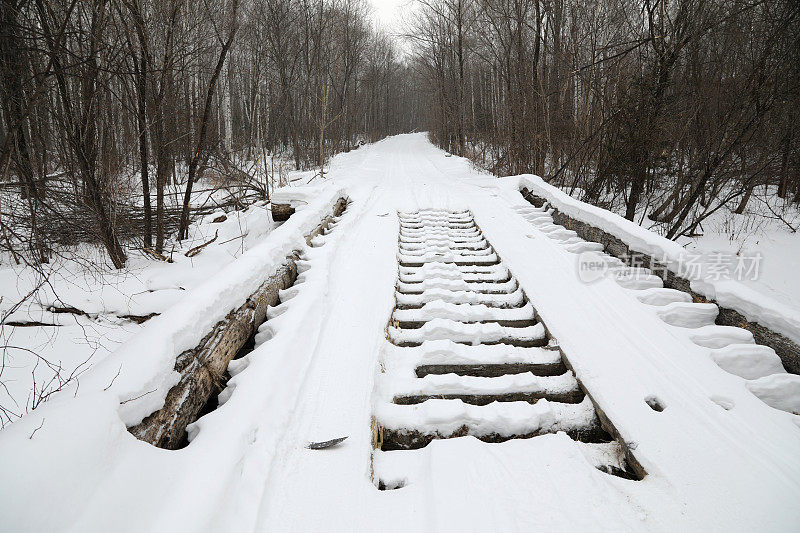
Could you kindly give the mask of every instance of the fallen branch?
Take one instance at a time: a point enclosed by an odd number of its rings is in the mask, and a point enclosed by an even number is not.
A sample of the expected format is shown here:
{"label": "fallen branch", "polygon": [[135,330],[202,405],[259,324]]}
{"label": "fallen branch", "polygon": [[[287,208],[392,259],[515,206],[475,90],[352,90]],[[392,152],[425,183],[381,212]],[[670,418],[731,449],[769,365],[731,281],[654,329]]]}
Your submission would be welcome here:
{"label": "fallen branch", "polygon": [[761,200],[766,205],[769,210],[774,216],[777,219],[784,223],[789,229],[791,233],[797,233],[798,227],[793,226],[790,222],[785,219],[780,213],[776,212],[770,204],[768,200]]}
{"label": "fallen branch", "polygon": [[112,386],[114,382],[121,372],[122,365],[121,363],[116,374],[112,379],[108,386],[107,386],[102,390],[106,391]]}
{"label": "fallen branch", "polygon": [[121,401],[120,402],[121,405],[141,398],[149,394],[157,391],[159,389],[154,389],[149,391],[148,391],[135,397],[131,398]]}
{"label": "fallen branch", "polygon": [[241,235],[234,237],[225,241],[223,241],[219,243],[220,245],[223,244],[230,242],[237,239],[246,237],[249,233],[250,232],[246,232]]}
{"label": "fallen branch", "polygon": [[35,429],[33,431],[30,435],[28,440],[32,440],[33,437],[36,432],[43,427],[43,426],[45,419],[43,418],[40,425]]}
{"label": "fallen branch", "polygon": [[184,255],[191,258],[198,254],[207,246],[215,241],[218,237],[218,230],[216,230],[215,235],[212,239],[198,246],[194,247],[187,251]]}
{"label": "fallen branch", "polygon": [[157,259],[164,262],[169,262],[169,263],[173,262],[171,259],[145,246],[144,251],[144,252],[151,255]]}
{"label": "fallen branch", "polygon": [[46,310],[50,312],[56,314],[72,314],[89,317],[88,313],[80,309],[70,306],[58,307],[54,305],[50,305]]}

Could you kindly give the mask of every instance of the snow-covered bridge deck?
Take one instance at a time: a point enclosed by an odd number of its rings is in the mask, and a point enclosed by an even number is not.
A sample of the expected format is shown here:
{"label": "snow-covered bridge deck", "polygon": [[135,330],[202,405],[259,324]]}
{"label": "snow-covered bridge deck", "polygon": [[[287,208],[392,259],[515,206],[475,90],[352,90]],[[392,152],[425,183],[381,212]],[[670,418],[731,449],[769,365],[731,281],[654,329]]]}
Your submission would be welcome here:
{"label": "snow-covered bridge deck", "polygon": [[[76,397],[60,395],[0,434],[0,516],[8,529],[141,530],[269,531],[454,530],[788,530],[800,523],[800,434],[795,415],[770,407],[750,392],[744,379],[726,371],[716,362],[752,350],[747,334],[711,324],[713,312],[661,287],[645,272],[580,282],[575,253],[596,248],[553,224],[545,210],[531,208],[511,181],[477,176],[462,159],[446,157],[418,134],[392,138],[338,158],[329,176],[353,201],[331,232],[302,247],[302,273],[260,330],[254,351],[233,363],[220,407],[191,426],[191,444],[182,450],[161,450],[135,439],[125,428],[133,412],[153,409],[151,398],[131,399],[163,384],[172,367],[129,363],[135,356],[149,361],[147,354],[128,348],[93,370]],[[470,436],[435,440],[423,448],[399,452],[396,460],[373,459],[375,415],[380,416],[385,370],[420,380],[447,365],[481,366],[487,379],[500,379],[496,365],[513,364],[563,374],[560,358],[539,347],[473,351],[444,339],[404,348],[389,343],[391,320],[410,322],[470,319],[479,325],[488,309],[524,309],[528,301],[567,358],[572,371],[647,474],[642,480],[626,479],[597,470],[598,462],[613,463],[614,443],[582,443],[561,432],[491,444]],[[447,231],[412,227],[402,228],[398,212],[411,213],[428,208],[454,213]],[[463,386],[467,380],[453,377],[431,389],[414,383],[389,382],[396,392],[427,394]],[[212,323],[222,297],[196,300],[208,305],[186,319]],[[373,471],[404,484],[397,490],[378,491]],[[430,421],[470,416],[471,405],[461,411],[428,412]],[[310,451],[305,444],[349,435],[338,447]],[[479,284],[511,283],[499,292],[468,290]],[[27,510],[31,501],[43,501],[42,512],[32,517]],[[471,393],[494,390],[484,382],[472,382]],[[395,291],[404,284],[423,284],[421,291]],[[463,227],[469,211],[480,232]],[[245,267],[261,269],[245,254]],[[160,339],[154,322],[149,342]],[[44,418],[45,423],[32,439],[27,438]],[[276,245],[274,259],[287,251]]]}

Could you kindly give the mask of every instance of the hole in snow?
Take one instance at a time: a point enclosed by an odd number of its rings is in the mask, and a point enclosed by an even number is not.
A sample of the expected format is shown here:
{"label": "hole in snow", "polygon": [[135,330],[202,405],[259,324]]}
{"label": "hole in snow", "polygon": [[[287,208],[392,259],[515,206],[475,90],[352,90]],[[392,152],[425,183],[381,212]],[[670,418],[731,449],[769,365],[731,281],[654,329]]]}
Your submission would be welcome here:
{"label": "hole in snow", "polygon": [[636,481],[640,479],[633,473],[618,467],[611,465],[601,465],[596,467],[596,468],[602,472],[622,478]]}
{"label": "hole in snow", "polygon": [[645,403],[652,409],[657,412],[662,412],[667,406],[661,402],[656,396],[650,395],[645,398]]}
{"label": "hole in snow", "polygon": [[383,480],[379,480],[378,489],[382,491],[387,490],[394,490],[402,488],[405,486],[407,481],[404,479],[399,479],[401,480],[396,480],[385,482]]}

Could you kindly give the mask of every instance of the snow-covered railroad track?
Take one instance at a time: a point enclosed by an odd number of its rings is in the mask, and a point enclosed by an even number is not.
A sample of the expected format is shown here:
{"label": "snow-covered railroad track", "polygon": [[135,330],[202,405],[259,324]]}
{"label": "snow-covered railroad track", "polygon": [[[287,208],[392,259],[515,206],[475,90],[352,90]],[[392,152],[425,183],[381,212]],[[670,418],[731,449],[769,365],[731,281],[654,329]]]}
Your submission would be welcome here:
{"label": "snow-covered railroad track", "polygon": [[[549,338],[531,303],[524,297],[515,278],[483,236],[469,212],[425,211],[400,214],[398,301],[386,333],[392,346],[388,351],[390,367],[377,378],[381,397],[375,409],[375,481],[379,488],[396,488],[403,484],[390,474],[385,477],[381,467],[393,472],[392,457],[426,446],[434,439],[473,436],[490,444],[564,431],[575,440],[614,449],[615,464],[595,464],[600,470],[635,479],[621,459],[623,452],[604,429],[591,401],[586,397],[572,371],[567,369],[555,340]],[[477,239],[467,253],[458,241],[463,231]],[[417,235],[437,236],[435,243]],[[472,262],[475,257],[487,258],[480,265]],[[443,234],[449,235],[449,241],[437,238]],[[408,298],[427,296],[411,303]]]}
{"label": "snow-covered railroad track", "polygon": [[[359,531],[377,527],[385,531],[792,531],[800,521],[800,422],[795,403],[775,409],[758,399],[792,384],[773,349],[753,343],[743,329],[716,327],[713,307],[601,255],[610,275],[589,283],[579,276],[579,253],[613,251],[608,242],[590,242],[592,235],[553,223],[564,220],[545,206],[533,207],[519,192],[522,177],[496,178],[477,174],[465,159],[446,157],[420,134],[393,138],[337,156],[324,183],[295,191],[297,212],[268,235],[251,235],[251,249],[221,270],[194,269],[208,280],[144,326],[143,331],[81,377],[79,390],[64,391],[0,433],[0,529],[12,531]],[[226,366],[231,377],[218,397],[219,407],[191,424],[191,444],[180,450],[164,450],[138,440],[125,429],[159,408],[179,375],[173,371],[176,356],[199,343],[221,318],[241,305],[293,251],[301,251],[296,282],[271,303],[252,351]],[[338,224],[306,244],[306,239],[343,194],[353,201]],[[517,345],[492,337],[501,334],[519,341],[525,329],[542,327],[535,346]],[[416,430],[416,447],[401,448],[391,432]],[[484,264],[459,264],[460,258],[497,256]],[[308,445],[348,437],[325,451]],[[445,209],[410,214],[431,202]],[[576,430],[598,425],[597,439]],[[399,267],[398,256],[412,257],[417,264]]]}

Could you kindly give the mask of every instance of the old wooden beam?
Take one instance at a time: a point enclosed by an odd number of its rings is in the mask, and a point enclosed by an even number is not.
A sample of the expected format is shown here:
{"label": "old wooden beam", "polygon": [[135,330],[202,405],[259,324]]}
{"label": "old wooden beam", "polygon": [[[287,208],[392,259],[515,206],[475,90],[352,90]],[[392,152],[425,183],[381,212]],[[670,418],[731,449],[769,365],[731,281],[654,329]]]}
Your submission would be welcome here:
{"label": "old wooden beam", "polygon": [[[297,276],[297,254],[293,254],[266,280],[251,294],[243,305],[232,310],[207,333],[197,346],[178,355],[174,368],[180,375],[180,380],[168,393],[163,407],[145,418],[141,423],[127,429],[138,438],[161,448],[178,449],[187,443],[186,426],[196,420],[212,396],[219,393],[225,385],[228,364],[253,335],[266,318],[267,307],[276,305],[279,301],[279,290],[290,288]],[[333,207],[332,214],[327,217],[306,236],[307,242],[327,228],[335,216],[341,215],[347,204],[347,200],[341,197]]]}

